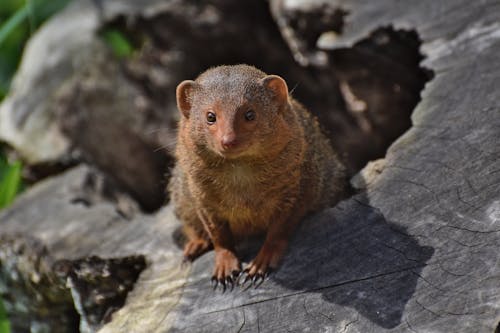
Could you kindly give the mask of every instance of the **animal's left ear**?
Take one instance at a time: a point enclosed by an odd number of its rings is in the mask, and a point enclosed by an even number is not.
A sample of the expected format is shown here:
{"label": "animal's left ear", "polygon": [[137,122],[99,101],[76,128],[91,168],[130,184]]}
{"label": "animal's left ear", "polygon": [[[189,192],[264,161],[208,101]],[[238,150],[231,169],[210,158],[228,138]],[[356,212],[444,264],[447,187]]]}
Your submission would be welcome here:
{"label": "animal's left ear", "polygon": [[176,96],[178,109],[182,113],[184,117],[189,118],[191,112],[192,102],[192,97],[193,91],[197,85],[195,81],[189,80],[185,80],[178,85],[176,89]]}
{"label": "animal's left ear", "polygon": [[275,101],[276,101],[280,104],[286,104],[288,101],[288,88],[286,83],[282,77],[275,75],[269,75],[260,80],[264,87],[265,87],[273,93]]}

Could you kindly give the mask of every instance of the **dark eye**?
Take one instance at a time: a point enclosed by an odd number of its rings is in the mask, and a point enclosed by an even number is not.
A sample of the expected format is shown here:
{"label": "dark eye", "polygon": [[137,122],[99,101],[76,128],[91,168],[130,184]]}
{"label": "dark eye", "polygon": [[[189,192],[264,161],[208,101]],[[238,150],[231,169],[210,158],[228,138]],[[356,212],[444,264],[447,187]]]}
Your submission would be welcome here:
{"label": "dark eye", "polygon": [[208,124],[214,124],[216,121],[216,115],[212,112],[208,112],[206,116],[206,117]]}
{"label": "dark eye", "polygon": [[255,120],[256,116],[256,115],[255,111],[251,110],[250,110],[245,113],[245,118],[248,122],[249,121]]}

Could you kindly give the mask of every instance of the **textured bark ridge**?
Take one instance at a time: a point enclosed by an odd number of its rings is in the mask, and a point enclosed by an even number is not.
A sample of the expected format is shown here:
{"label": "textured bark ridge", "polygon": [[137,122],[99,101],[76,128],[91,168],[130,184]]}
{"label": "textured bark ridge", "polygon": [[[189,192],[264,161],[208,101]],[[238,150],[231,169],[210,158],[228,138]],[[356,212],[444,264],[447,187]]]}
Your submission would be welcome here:
{"label": "textured bark ridge", "polygon": [[[38,168],[42,165],[69,163],[77,166],[44,180],[27,190],[10,209],[0,212],[0,292],[16,332],[267,332],[498,332],[500,293],[498,250],[500,243],[500,106],[498,102],[500,30],[498,1],[418,1],[402,4],[396,0],[354,1],[184,1],[78,1],[74,3],[33,37],[11,94],[0,107],[0,136]],[[315,113],[354,173],[371,160],[352,180],[359,193],[333,207],[306,219],[293,238],[282,266],[259,287],[223,293],[209,288],[214,253],[208,253],[190,265],[181,265],[178,231],[179,224],[165,200],[163,189],[176,116],[174,86],[183,79],[191,79],[207,67],[220,64],[249,63],[286,78],[294,96]],[[116,60],[98,37],[99,31],[111,27],[123,31],[140,50],[130,59]],[[71,40],[69,49],[59,48],[54,66],[30,65],[39,60],[43,45],[66,45],[60,40]],[[253,258],[255,245],[240,248],[243,261]],[[41,78],[48,78],[47,85],[39,85]]]}

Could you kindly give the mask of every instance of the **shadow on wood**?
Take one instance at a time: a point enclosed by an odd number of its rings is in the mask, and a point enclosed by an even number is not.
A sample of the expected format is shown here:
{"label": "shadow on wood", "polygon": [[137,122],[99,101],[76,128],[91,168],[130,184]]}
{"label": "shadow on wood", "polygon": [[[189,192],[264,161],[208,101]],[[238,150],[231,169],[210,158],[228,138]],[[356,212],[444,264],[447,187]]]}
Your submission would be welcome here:
{"label": "shadow on wood", "polygon": [[415,238],[405,233],[404,229],[390,222],[375,208],[369,206],[369,202],[364,197],[358,197],[353,201],[342,203],[337,207],[317,215],[312,225],[305,225],[297,236],[301,238],[300,245],[291,249],[290,256],[294,261],[286,261],[273,279],[284,286],[299,292],[318,292],[326,301],[353,308],[375,324],[384,328],[394,328],[400,324],[405,306],[414,293],[420,273],[434,253],[433,247],[421,246]]}
{"label": "shadow on wood", "polygon": [[[210,289],[208,272],[202,272],[201,267],[211,267],[212,254],[202,257],[199,263],[195,262],[192,276],[206,276],[187,288],[177,310],[181,319],[174,324],[174,333],[206,326],[207,330],[233,330],[236,324],[231,320],[222,323],[218,318],[234,317],[233,312],[239,310],[244,312],[247,306],[260,315],[257,321],[245,318],[245,326],[251,330],[260,322],[286,325],[289,329],[304,330],[314,321],[315,328],[330,326],[331,317],[338,316],[338,309],[328,303],[349,307],[378,326],[389,329],[401,324],[404,308],[413,295],[422,270],[433,255],[434,249],[428,246],[421,246],[415,238],[405,233],[404,229],[386,220],[378,210],[370,206],[368,201],[362,194],[308,218],[296,232],[282,266],[256,290],[252,288],[244,292],[234,291],[225,296],[218,291],[212,294],[199,289]],[[255,253],[255,245],[252,251],[242,254],[249,261]],[[260,331],[273,332],[272,328],[268,327]],[[291,317],[303,318],[299,320],[290,321]]]}

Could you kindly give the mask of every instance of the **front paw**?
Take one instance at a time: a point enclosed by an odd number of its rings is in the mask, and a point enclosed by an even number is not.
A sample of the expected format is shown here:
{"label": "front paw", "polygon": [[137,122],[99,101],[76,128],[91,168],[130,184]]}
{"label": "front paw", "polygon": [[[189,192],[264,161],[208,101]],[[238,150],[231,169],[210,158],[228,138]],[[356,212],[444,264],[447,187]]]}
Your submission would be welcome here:
{"label": "front paw", "polygon": [[212,279],[214,290],[216,289],[218,285],[221,285],[223,293],[226,289],[227,286],[232,290],[235,282],[241,271],[241,265],[239,260],[233,252],[229,250],[225,249],[217,249],[215,252],[215,267]]}
{"label": "front paw", "polygon": [[200,238],[195,238],[197,239],[192,239],[187,242],[184,247],[184,257],[183,262],[191,262],[212,248],[212,245],[210,241],[206,239]]}
{"label": "front paw", "polygon": [[273,244],[267,244],[265,243],[254,260],[245,268],[244,272],[246,276],[242,284],[244,285],[250,280],[255,287],[258,287],[260,285],[271,271],[277,268],[286,250],[287,242],[273,242]]}

